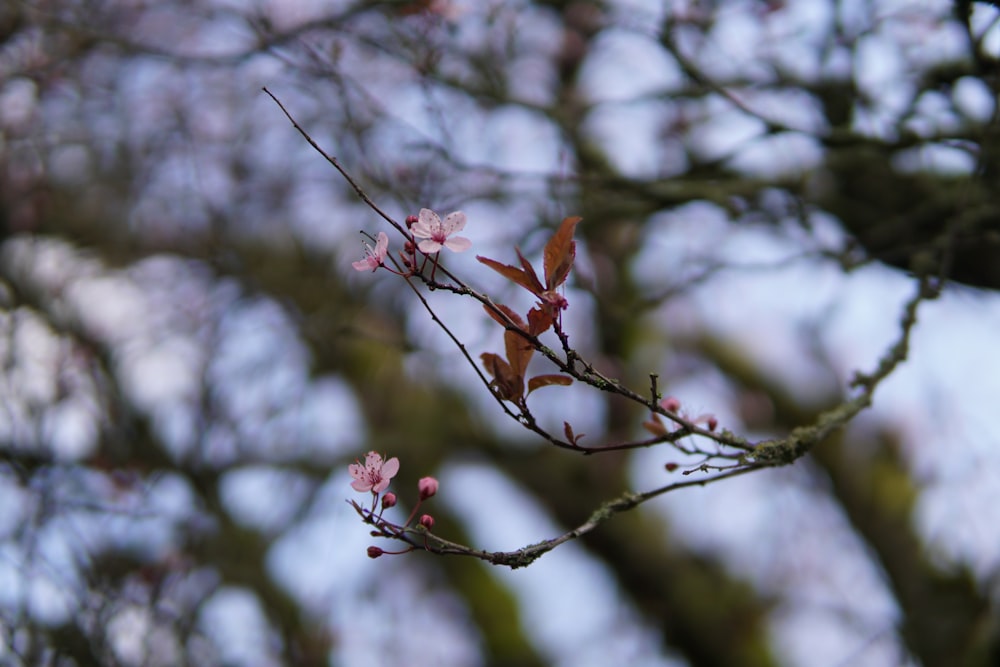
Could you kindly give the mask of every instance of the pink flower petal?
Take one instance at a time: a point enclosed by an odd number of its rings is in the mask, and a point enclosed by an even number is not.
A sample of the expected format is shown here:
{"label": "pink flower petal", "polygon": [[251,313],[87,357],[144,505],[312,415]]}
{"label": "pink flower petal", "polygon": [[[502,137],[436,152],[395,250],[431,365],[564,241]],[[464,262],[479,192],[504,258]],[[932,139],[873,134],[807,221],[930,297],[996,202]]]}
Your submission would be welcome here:
{"label": "pink flower petal", "polygon": [[432,254],[440,251],[443,246],[439,243],[433,240],[428,239],[418,242],[418,247],[420,251],[428,254]]}
{"label": "pink flower petal", "polygon": [[461,252],[471,248],[472,242],[468,238],[462,237],[456,237],[447,240],[443,245],[454,252]]}
{"label": "pink flower petal", "polygon": [[384,263],[388,247],[388,237],[385,232],[379,232],[374,249],[366,243],[365,248],[366,255],[364,259],[352,263],[352,267],[358,271],[375,270]]}
{"label": "pink flower petal", "polygon": [[466,215],[462,211],[457,211],[447,215],[441,225],[445,234],[449,236],[454,233],[464,229],[466,222]]}
{"label": "pink flower petal", "polygon": [[425,208],[420,210],[418,220],[411,228],[411,232],[418,238],[431,238],[436,231],[440,230],[442,224],[440,218],[434,211]]}

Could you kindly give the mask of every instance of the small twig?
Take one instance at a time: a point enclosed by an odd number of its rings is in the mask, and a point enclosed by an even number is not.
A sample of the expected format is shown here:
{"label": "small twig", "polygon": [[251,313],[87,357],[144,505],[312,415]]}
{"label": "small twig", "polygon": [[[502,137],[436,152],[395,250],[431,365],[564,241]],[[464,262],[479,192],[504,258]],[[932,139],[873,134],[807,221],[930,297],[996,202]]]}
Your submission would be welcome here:
{"label": "small twig", "polygon": [[401,233],[407,235],[406,229],[386,213],[374,202],[344,168],[340,164],[336,157],[330,155],[325,151],[318,144],[297,122],[273,93],[266,87],[261,88],[279,107],[294,127],[314,149],[330,163],[351,186],[362,201],[381,217]]}
{"label": "small twig", "polygon": [[589,533],[614,516],[667,493],[681,489],[696,486],[703,486],[753,471],[765,466],[751,464],[743,467],[734,469],[706,478],[677,482],[642,493],[626,493],[599,506],[584,523],[554,538],[510,552],[489,552],[470,548],[441,538],[430,533],[426,550],[438,555],[460,555],[478,558],[495,565],[505,566],[515,569],[529,565],[539,558],[562,544],[579,538]]}

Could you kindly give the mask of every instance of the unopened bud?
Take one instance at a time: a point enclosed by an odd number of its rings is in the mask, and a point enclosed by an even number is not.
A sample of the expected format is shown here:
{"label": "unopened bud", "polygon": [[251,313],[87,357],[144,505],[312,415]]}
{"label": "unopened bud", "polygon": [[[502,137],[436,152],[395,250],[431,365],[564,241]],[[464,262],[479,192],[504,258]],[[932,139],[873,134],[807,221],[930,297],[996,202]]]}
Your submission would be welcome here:
{"label": "unopened bud", "polygon": [[706,425],[708,430],[714,432],[718,425],[718,419],[714,416],[710,416],[707,418]]}
{"label": "unopened bud", "polygon": [[381,501],[383,509],[387,509],[395,506],[397,502],[397,498],[395,494],[391,492],[384,494]]}
{"label": "unopened bud", "polygon": [[423,514],[419,519],[419,523],[429,531],[433,528],[435,521],[432,516],[427,514]]}
{"label": "unopened bud", "polygon": [[384,552],[382,549],[376,546],[369,546],[367,549],[367,553],[368,557],[374,559],[380,557]]}
{"label": "unopened bud", "polygon": [[671,462],[665,464],[665,468],[668,472],[672,472],[674,471],[679,467],[677,463]]}
{"label": "unopened bud", "polygon": [[435,478],[431,477],[424,477],[419,480],[418,483],[419,496],[420,500],[425,500],[435,495],[437,492],[439,484]]}
{"label": "unopened bud", "polygon": [[660,406],[666,411],[671,413],[675,413],[679,410],[681,405],[680,401],[676,398],[671,396],[666,398],[661,401]]}
{"label": "unopened bud", "polygon": [[404,243],[404,252],[409,255],[415,254],[416,247],[411,240]]}
{"label": "unopened bud", "polygon": [[414,224],[418,222],[418,216],[411,215],[406,217],[405,222],[408,229]]}

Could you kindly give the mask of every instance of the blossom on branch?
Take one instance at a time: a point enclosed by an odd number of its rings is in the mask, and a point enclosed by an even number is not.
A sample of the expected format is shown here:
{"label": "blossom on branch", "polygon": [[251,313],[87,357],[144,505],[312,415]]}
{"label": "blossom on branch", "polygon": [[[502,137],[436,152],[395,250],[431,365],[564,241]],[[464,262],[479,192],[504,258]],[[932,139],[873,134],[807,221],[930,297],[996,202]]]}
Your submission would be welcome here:
{"label": "blossom on branch", "polygon": [[388,235],[384,232],[379,232],[374,249],[367,243],[365,243],[365,249],[366,255],[364,259],[352,263],[353,268],[358,271],[363,271],[370,270],[375,271],[378,267],[383,265],[387,254],[388,244]]}
{"label": "blossom on branch", "polygon": [[420,212],[417,222],[412,225],[411,230],[415,238],[424,239],[418,243],[418,247],[423,253],[432,254],[438,252],[445,247],[454,252],[461,252],[471,247],[472,243],[468,238],[462,237],[450,238],[453,234],[462,230],[466,223],[466,216],[462,211],[458,211],[448,214],[443,221],[436,213],[429,209],[423,208]]}
{"label": "blossom on branch", "polygon": [[391,480],[398,472],[400,465],[398,458],[394,457],[384,462],[382,456],[373,451],[367,454],[364,466],[359,462],[349,465],[349,471],[354,480],[350,485],[358,492],[371,491],[379,494],[387,488]]}
{"label": "blossom on branch", "polygon": [[418,485],[419,498],[422,500],[428,499],[436,494],[439,486],[438,481],[432,477],[424,477],[419,480]]}

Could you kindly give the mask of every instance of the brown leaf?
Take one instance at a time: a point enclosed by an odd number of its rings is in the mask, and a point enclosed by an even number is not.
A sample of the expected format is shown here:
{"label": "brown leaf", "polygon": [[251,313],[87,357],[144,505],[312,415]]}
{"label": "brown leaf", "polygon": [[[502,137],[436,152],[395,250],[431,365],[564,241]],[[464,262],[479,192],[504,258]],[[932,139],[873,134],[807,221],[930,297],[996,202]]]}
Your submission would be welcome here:
{"label": "brown leaf", "polygon": [[[525,323],[517,313],[505,305],[497,303],[495,308],[501,311],[516,325],[522,329],[525,329]],[[507,322],[501,317],[491,308],[488,305],[484,304],[484,309],[488,315],[498,323],[505,327],[509,326]]]}
{"label": "brown leaf", "polygon": [[484,367],[491,377],[496,378],[504,373],[503,367],[507,367],[509,370],[509,366],[505,360],[497,354],[488,352],[485,352],[480,355]]}
{"label": "brown leaf", "polygon": [[519,268],[509,265],[481,256],[477,256],[477,260],[493,269],[513,282],[527,289],[533,293],[537,294],[545,289],[539,282],[533,270],[529,273]]}
{"label": "brown leaf", "polygon": [[534,288],[527,288],[537,295],[546,288],[544,286],[540,281],[533,267],[530,263],[521,253],[519,248],[514,248],[525,273],[529,276]]}
{"label": "brown leaf", "polygon": [[584,434],[575,434],[575,433],[572,427],[568,422],[564,421],[564,434],[568,441],[573,444],[577,446],[579,440],[586,436]]}
{"label": "brown leaf", "polygon": [[545,386],[556,385],[560,385],[567,386],[572,384],[572,378],[562,375],[550,374],[548,375],[542,375],[531,378],[528,383],[528,394],[537,389]]}
{"label": "brown leaf", "polygon": [[535,351],[531,344],[521,335],[514,331],[508,330],[504,333],[505,349],[508,362],[513,372],[523,380],[524,375],[531,358]]}
{"label": "brown leaf", "polygon": [[534,307],[528,313],[528,332],[532,335],[536,336],[542,333],[552,326],[556,318],[550,309],[544,310]]}
{"label": "brown leaf", "polygon": [[516,402],[520,401],[524,392],[523,376],[516,375],[508,363],[498,355],[491,353],[482,353],[480,357],[487,372],[494,378],[492,384],[500,398]]}
{"label": "brown leaf", "polygon": [[573,237],[577,224],[583,219],[575,216],[565,218],[557,231],[546,244],[544,252],[544,263],[546,282],[546,288],[551,291],[560,285],[566,280],[575,260],[575,249],[576,245]]}

